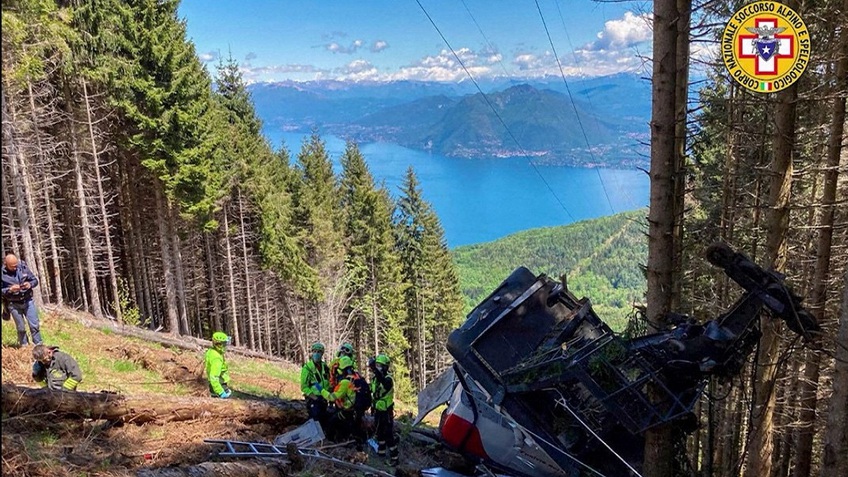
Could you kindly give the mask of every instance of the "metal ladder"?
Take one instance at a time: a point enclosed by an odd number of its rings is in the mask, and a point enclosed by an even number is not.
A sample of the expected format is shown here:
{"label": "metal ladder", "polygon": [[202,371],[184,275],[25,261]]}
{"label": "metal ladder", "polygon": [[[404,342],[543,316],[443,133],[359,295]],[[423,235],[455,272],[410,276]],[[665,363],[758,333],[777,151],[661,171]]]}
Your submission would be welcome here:
{"label": "metal ladder", "polygon": [[[223,444],[227,450],[219,452],[217,456],[237,458],[250,458],[254,457],[275,458],[287,460],[288,454],[285,447],[267,443],[249,442],[225,440],[207,439],[203,442],[210,444]],[[365,465],[352,463],[332,457],[317,449],[307,448],[302,449],[298,448],[298,454],[305,458],[329,462],[334,465],[361,472],[382,477],[393,477],[393,474]]]}

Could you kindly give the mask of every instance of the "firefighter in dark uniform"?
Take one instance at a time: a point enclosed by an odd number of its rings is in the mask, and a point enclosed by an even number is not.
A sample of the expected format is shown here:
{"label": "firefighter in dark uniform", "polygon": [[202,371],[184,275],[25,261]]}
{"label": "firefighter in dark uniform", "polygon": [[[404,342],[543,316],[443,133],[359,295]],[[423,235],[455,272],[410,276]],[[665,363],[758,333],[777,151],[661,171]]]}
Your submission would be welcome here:
{"label": "firefighter in dark uniform", "polygon": [[55,346],[47,346],[40,344],[33,348],[33,357],[35,361],[33,365],[32,376],[37,383],[52,390],[59,390],[76,391],[77,387],[82,380],[82,374],[77,362],[69,355],[61,351]]}

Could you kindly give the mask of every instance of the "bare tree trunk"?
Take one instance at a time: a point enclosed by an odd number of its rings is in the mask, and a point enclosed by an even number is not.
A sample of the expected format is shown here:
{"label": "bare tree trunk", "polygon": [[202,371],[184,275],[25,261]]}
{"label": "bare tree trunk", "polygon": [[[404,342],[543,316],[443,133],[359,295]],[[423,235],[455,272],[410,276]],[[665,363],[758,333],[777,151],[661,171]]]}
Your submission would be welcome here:
{"label": "bare tree trunk", "polygon": [[107,393],[68,392],[29,388],[6,384],[2,384],[2,411],[11,416],[33,413],[49,413],[55,418],[89,418],[113,420],[141,425],[148,422],[179,422],[198,419],[222,419],[247,423],[265,423],[281,426],[303,423],[308,417],[303,401],[222,399],[197,397],[147,396],[137,397]]}
{"label": "bare tree trunk", "polygon": [[691,0],[676,0],[678,16],[676,20],[677,35],[676,39],[675,108],[674,145],[675,155],[672,174],[673,188],[673,213],[674,217],[672,242],[674,246],[672,261],[674,265],[674,274],[677,278],[671,280],[671,309],[678,309],[682,302],[681,292],[683,280],[683,229],[684,203],[686,184],[686,164],[688,101],[688,87],[689,69]]}
{"label": "bare tree trunk", "polygon": [[[48,269],[46,263],[44,250],[39,229],[38,218],[35,207],[36,196],[35,191],[38,187],[33,187],[31,183],[27,180],[25,183],[26,190],[32,192],[27,201],[33,226],[32,233],[35,239],[34,244],[36,255],[38,262],[38,270],[46,277],[48,273]],[[27,86],[30,109],[30,114],[33,127],[32,128],[38,153],[36,164],[40,164],[45,168],[47,164],[47,159],[39,130],[39,122],[37,118],[35,100],[31,81],[27,81]],[[50,279],[46,279],[41,282],[43,287],[41,292],[42,300],[50,298],[52,285]],[[45,183],[40,185],[41,188],[46,190],[49,184]],[[26,164],[24,161],[22,170],[26,171]],[[28,174],[23,174],[26,179]]]}
{"label": "bare tree trunk", "polygon": [[[830,266],[837,184],[840,159],[843,146],[846,114],[846,84],[848,84],[848,33],[843,29],[840,40],[840,49],[841,57],[837,66],[835,84],[837,88],[842,88],[834,99],[827,150],[827,164],[824,176],[823,196],[821,200],[822,214],[820,219],[815,270],[809,308],[820,323],[825,323],[825,309],[827,294],[827,285],[830,274]],[[800,421],[803,427],[799,429],[797,449],[798,457],[793,477],[805,477],[811,474],[813,439],[815,432],[818,382],[819,378],[821,354],[817,352],[811,352],[810,359],[806,362],[805,373],[800,394],[801,408]],[[844,7],[848,12],[848,1],[844,1]]]}
{"label": "bare tree trunk", "polygon": [[[19,229],[21,234],[21,239],[26,260],[35,273],[39,274],[37,257],[31,233],[32,224],[31,207],[28,200],[26,184],[28,181],[25,160],[14,130],[15,112],[12,104],[6,101],[6,93],[2,95],[2,128],[4,145],[10,149],[8,156],[13,185],[14,202],[18,218]],[[36,287],[33,291],[33,296],[38,307],[43,304],[40,288]]]}
{"label": "bare tree trunk", "polygon": [[171,244],[174,272],[174,281],[176,288],[176,296],[178,308],[180,324],[182,328],[182,334],[190,334],[187,315],[187,308],[185,296],[185,285],[181,247],[181,243],[178,232],[175,215],[177,214],[176,207],[168,207],[168,215],[167,219],[168,223],[169,236],[171,239]]}
{"label": "bare tree trunk", "polygon": [[240,344],[239,328],[238,319],[238,315],[236,306],[234,273],[233,268],[233,262],[229,234],[229,227],[227,207],[224,207],[224,223],[226,250],[227,260],[226,267],[228,271],[229,279],[231,309],[232,329],[234,344],[238,347]]}
{"label": "bare tree trunk", "polygon": [[[6,204],[3,209],[12,209],[8,211],[3,210],[7,223],[5,226],[9,235],[9,249],[4,246],[3,251],[9,250],[17,256],[20,256],[20,247],[18,241],[14,216],[11,210],[14,210],[13,203],[10,194],[9,187],[2,187],[3,193],[3,204]],[[11,157],[7,160],[5,162],[10,164],[12,159]],[[9,176],[11,179],[11,172]]]}
{"label": "bare tree trunk", "polygon": [[158,228],[161,257],[162,271],[164,275],[165,284],[164,282],[168,332],[172,334],[180,334],[180,325],[173,267],[174,258],[171,253],[170,246],[171,240],[168,235],[169,231],[168,223],[170,215],[170,207],[164,197],[161,184],[155,183],[153,185],[156,202],[156,220]]}
{"label": "bare tree trunk", "polygon": [[[282,345],[282,334],[281,319],[279,311],[279,307],[277,303],[275,303],[274,308],[274,321],[276,349],[277,355],[281,357],[285,356],[284,351]],[[297,331],[295,327],[293,327],[292,332],[297,334]]]}
{"label": "bare tree trunk", "polygon": [[270,311],[269,288],[270,276],[269,279],[263,281],[264,301],[264,316],[265,334],[264,332],[265,340],[265,350],[268,354],[272,354],[271,341]]}
{"label": "bare tree trunk", "polygon": [[[671,311],[674,286],[673,279],[675,267],[673,253],[668,252],[676,250],[674,242],[675,218],[675,189],[676,129],[677,74],[678,24],[679,14],[676,0],[654,0],[653,51],[650,192],[647,275],[647,299],[648,321],[653,329],[666,327],[666,314]],[[672,477],[674,470],[674,458],[673,429],[669,426],[661,426],[646,432],[644,466],[644,473],[653,477]]]}
{"label": "bare tree trunk", "polygon": [[88,213],[88,206],[85,194],[85,188],[80,155],[75,136],[76,132],[72,130],[70,132],[72,148],[71,155],[73,159],[74,167],[74,173],[76,181],[76,196],[80,217],[80,221],[83,243],[83,249],[85,257],[85,266],[91,298],[89,305],[90,312],[100,319],[103,315],[95,264],[93,246],[94,248],[93,239],[91,233],[92,223]]}
{"label": "bare tree trunk", "polygon": [[215,278],[214,255],[209,233],[204,234],[205,247],[207,263],[206,267],[208,275],[209,286],[208,295],[211,306],[209,306],[209,313],[211,316],[214,330],[223,330],[223,325],[220,313],[218,309],[219,300],[218,295],[217,283]]}
{"label": "bare tree trunk", "polygon": [[256,477],[283,477],[292,475],[289,471],[290,464],[277,461],[253,461],[231,462],[204,462],[200,464],[186,467],[143,468],[137,473],[137,477],[226,477],[250,475]]}
{"label": "bare tree trunk", "polygon": [[[769,192],[769,215],[767,221],[767,241],[765,255],[765,263],[775,270],[783,270],[786,263],[786,233],[788,229],[790,198],[793,166],[792,161],[795,130],[795,116],[797,92],[797,83],[783,91],[776,93],[778,100],[775,113],[774,158],[771,169],[771,178]],[[753,419],[751,426],[751,441],[746,461],[745,477],[769,476],[771,472],[773,445],[773,418],[775,403],[774,385],[778,369],[777,362],[779,353],[781,322],[764,315],[761,319],[762,336],[760,342],[755,393]]]}
{"label": "bare tree trunk", "polygon": [[848,344],[848,300],[848,271],[843,278],[843,290],[841,311],[836,339],[836,350],[833,379],[833,390],[830,400],[827,418],[827,424],[823,440],[824,444],[820,477],[842,477],[848,474],[848,418]]}
{"label": "bare tree trunk", "polygon": [[99,206],[106,247],[109,278],[116,317],[120,321],[122,321],[122,312],[119,302],[118,282],[111,238],[111,231],[108,214],[106,207],[103,183],[100,172],[100,155],[95,138],[93,119],[91,113],[90,99],[88,93],[86,81],[82,79],[83,93],[83,100],[85,105],[88,130],[98,195]]}
{"label": "bare tree trunk", "polygon": [[256,341],[254,333],[254,323],[255,319],[252,301],[250,266],[248,259],[246,240],[246,230],[245,228],[241,188],[238,189],[238,206],[240,226],[240,231],[242,247],[242,267],[244,271],[245,281],[243,285],[247,294],[247,320],[249,344],[249,348],[256,349]]}
{"label": "bare tree trunk", "polygon": [[61,277],[61,269],[58,245],[54,221],[54,211],[49,187],[44,187],[43,192],[46,208],[46,215],[52,267],[51,277],[53,284],[52,289],[55,295],[55,303],[60,305],[64,303],[63,287]]}

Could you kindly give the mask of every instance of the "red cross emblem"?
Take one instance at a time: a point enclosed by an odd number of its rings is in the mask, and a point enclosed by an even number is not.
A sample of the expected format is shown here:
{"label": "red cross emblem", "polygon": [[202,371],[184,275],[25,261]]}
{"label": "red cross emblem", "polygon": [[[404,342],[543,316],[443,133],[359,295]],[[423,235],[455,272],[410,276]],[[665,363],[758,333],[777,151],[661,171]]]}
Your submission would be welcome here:
{"label": "red cross emblem", "polygon": [[[752,41],[760,38],[756,35],[738,35],[737,54],[738,58],[751,59],[755,59],[755,74],[765,76],[778,74],[778,62],[780,58],[792,59],[795,55],[794,46],[794,35],[790,34],[780,35],[774,35],[775,40],[780,43],[779,53],[775,54],[766,61],[756,53],[756,48],[752,45]],[[761,17],[755,19],[755,24],[757,28],[763,26],[776,28],[778,22],[776,18]]]}

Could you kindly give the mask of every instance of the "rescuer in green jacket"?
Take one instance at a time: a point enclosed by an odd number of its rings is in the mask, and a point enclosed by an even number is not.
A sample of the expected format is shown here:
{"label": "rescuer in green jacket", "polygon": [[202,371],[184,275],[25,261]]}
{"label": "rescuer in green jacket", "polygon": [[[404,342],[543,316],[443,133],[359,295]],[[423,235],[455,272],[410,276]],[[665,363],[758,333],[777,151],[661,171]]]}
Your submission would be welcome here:
{"label": "rescuer in green jacket", "polygon": [[55,346],[46,346],[38,343],[33,349],[32,354],[35,361],[33,365],[32,376],[37,383],[52,390],[59,390],[76,391],[77,387],[82,380],[82,374],[77,362],[69,355],[61,351]]}
{"label": "rescuer in green jacket", "polygon": [[224,356],[226,347],[230,343],[230,339],[224,332],[215,332],[212,337],[213,346],[206,351],[205,356],[205,366],[207,375],[209,382],[209,387],[212,397],[229,398],[232,394],[229,388],[230,377],[228,371],[228,367]]}
{"label": "rescuer in green jacket", "polygon": [[311,347],[311,356],[301,368],[300,384],[302,392],[306,401],[308,414],[310,418],[320,423],[324,429],[328,422],[328,402],[320,393],[329,388],[330,369],[323,359],[325,348],[322,343],[316,342]]}
{"label": "rescuer in green jacket", "polygon": [[321,390],[321,395],[329,402],[335,402],[336,411],[329,420],[328,436],[333,440],[341,440],[352,436],[356,443],[357,450],[362,450],[365,440],[365,434],[361,425],[361,416],[357,414],[354,406],[356,401],[357,389],[353,381],[359,377],[354,368],[352,358],[343,355],[339,359],[339,368],[343,377],[331,392],[326,389]]}
{"label": "rescuer in green jacket", "polygon": [[373,359],[369,359],[368,365],[374,375],[371,385],[376,432],[378,447],[378,455],[385,456],[388,448],[389,465],[395,466],[398,462],[398,448],[394,436],[394,410],[393,405],[394,383],[392,374],[389,370],[390,360],[386,354],[381,354]]}

